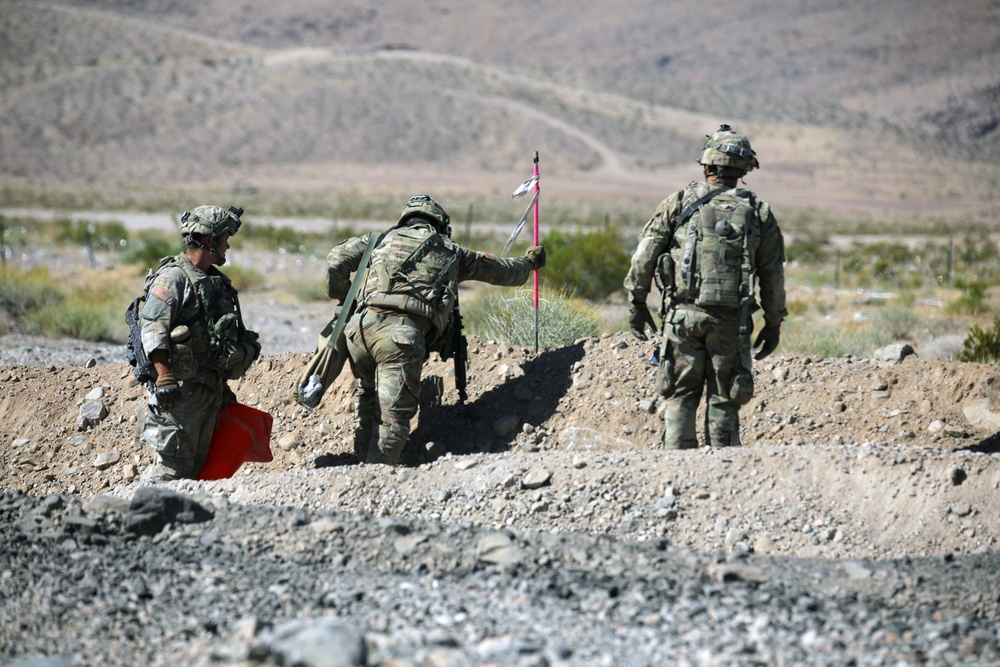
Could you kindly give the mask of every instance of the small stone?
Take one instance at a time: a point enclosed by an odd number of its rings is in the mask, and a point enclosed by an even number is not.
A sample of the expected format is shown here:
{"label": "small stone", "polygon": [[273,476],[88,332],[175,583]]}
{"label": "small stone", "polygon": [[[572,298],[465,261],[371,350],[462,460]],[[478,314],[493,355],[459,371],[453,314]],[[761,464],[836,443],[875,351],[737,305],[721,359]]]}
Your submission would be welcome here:
{"label": "small stone", "polygon": [[758,537],[754,542],[753,549],[755,553],[763,555],[773,553],[775,546],[774,542],[768,537],[763,535]]}
{"label": "small stone", "polygon": [[520,562],[522,558],[521,552],[510,537],[503,533],[493,533],[482,537],[479,542],[477,551],[479,560],[490,563],[501,565],[512,565]]}
{"label": "small stone", "polygon": [[89,401],[81,405],[79,414],[77,420],[77,428],[82,431],[97,425],[108,416],[108,410],[102,403],[94,401]]}
{"label": "small stone", "polygon": [[972,514],[973,510],[970,504],[964,502],[960,502],[952,507],[952,512],[960,517],[964,517],[968,516]]}
{"label": "small stone", "polygon": [[520,428],[521,420],[517,416],[511,415],[507,415],[500,418],[493,423],[493,432],[498,437],[508,437],[516,432]]}
{"label": "small stone", "polygon": [[425,451],[427,455],[431,460],[435,460],[447,453],[447,451],[443,444],[432,441],[428,441],[425,446]]}
{"label": "small stone", "polygon": [[277,443],[279,448],[286,451],[290,451],[302,445],[303,443],[302,438],[297,430],[290,433],[288,433],[280,437]]}
{"label": "small stone", "polygon": [[540,488],[549,484],[551,480],[552,476],[551,472],[543,469],[538,469],[530,472],[522,479],[521,484],[522,488],[527,489],[535,489]]}
{"label": "small stone", "polygon": [[104,452],[97,455],[93,462],[94,467],[100,470],[105,470],[113,466],[121,460],[121,454],[116,451],[111,451],[109,452]]}

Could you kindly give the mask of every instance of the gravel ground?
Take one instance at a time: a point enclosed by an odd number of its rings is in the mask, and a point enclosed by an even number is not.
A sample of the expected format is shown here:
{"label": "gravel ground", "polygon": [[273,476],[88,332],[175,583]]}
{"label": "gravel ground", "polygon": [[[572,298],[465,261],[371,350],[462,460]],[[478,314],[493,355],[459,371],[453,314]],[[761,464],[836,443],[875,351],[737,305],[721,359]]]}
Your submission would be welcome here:
{"label": "gravel ground", "polygon": [[[275,462],[248,466],[231,480],[180,481],[149,488],[128,480],[145,452],[131,444],[131,419],[140,393],[121,364],[121,346],[3,336],[0,340],[0,412],[5,420],[0,448],[0,665],[47,667],[122,665],[428,666],[554,667],[574,665],[1000,665],[1000,525],[996,497],[1000,474],[992,431],[960,423],[963,405],[992,386],[990,368],[910,360],[888,368],[861,360],[819,360],[780,356],[757,367],[762,398],[747,410],[748,445],[737,450],[664,453],[647,447],[659,424],[655,401],[634,369],[648,352],[620,334],[539,356],[477,340],[472,344],[469,411],[456,413],[448,387],[416,430],[448,451],[397,469],[358,465],[349,458],[349,378],[312,414],[291,405],[287,388],[327,314],[248,298],[247,318],[273,351],[236,390],[276,416]],[[80,407],[99,388],[110,417],[77,435],[73,429]],[[525,429],[497,437],[502,416],[519,414]],[[427,375],[447,378],[447,364],[431,361]],[[121,462],[109,467],[97,462],[112,452]]]}
{"label": "gravel ground", "polygon": [[0,498],[0,578],[4,591],[0,608],[0,647],[10,666],[33,656],[57,656],[76,665],[554,665],[999,665],[1000,560],[995,553],[886,561],[801,559],[700,553],[656,541],[633,542],[576,533],[518,533],[448,523],[276,507],[250,507],[199,494],[195,482],[168,488],[144,488],[130,499],[43,497],[7,493]]}

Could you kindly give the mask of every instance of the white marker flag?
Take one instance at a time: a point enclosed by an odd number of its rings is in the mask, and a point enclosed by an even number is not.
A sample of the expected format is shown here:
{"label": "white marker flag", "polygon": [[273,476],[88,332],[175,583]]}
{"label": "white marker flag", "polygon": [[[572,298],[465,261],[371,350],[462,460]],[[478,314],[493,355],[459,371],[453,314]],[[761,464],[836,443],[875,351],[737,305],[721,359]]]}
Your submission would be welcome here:
{"label": "white marker flag", "polygon": [[512,200],[528,193],[538,181],[538,177],[536,176],[522,183],[511,195]]}
{"label": "white marker flag", "polygon": [[503,250],[500,256],[505,256],[510,248],[516,240],[522,229],[527,219],[528,214],[531,210],[539,195],[536,193],[529,204],[505,245]]}

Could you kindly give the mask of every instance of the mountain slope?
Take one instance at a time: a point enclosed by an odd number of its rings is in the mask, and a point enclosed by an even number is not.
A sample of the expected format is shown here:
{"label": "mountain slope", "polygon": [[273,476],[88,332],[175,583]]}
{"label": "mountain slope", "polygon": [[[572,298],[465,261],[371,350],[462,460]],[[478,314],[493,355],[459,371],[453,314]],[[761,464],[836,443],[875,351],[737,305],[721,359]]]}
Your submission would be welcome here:
{"label": "mountain slope", "polygon": [[[836,10],[810,11],[793,2],[702,7],[645,2],[588,5],[570,12],[558,6],[436,3],[417,11],[398,1],[370,8],[359,2],[340,3],[333,9],[315,3],[98,1],[37,4],[6,0],[0,19],[3,97],[0,101],[0,176],[11,183],[123,183],[224,189],[246,182],[258,190],[385,193],[425,190],[453,197],[500,197],[524,177],[533,149],[541,152],[549,197],[616,204],[655,200],[698,174],[694,164],[703,135],[725,121],[750,135],[764,166],[747,181],[779,206],[829,208],[967,218],[993,211],[989,185],[1000,181],[992,143],[998,22],[990,2],[972,2],[933,16],[931,3],[908,4],[906,13],[889,3],[872,8],[855,3]],[[974,91],[949,103],[944,91]]]}

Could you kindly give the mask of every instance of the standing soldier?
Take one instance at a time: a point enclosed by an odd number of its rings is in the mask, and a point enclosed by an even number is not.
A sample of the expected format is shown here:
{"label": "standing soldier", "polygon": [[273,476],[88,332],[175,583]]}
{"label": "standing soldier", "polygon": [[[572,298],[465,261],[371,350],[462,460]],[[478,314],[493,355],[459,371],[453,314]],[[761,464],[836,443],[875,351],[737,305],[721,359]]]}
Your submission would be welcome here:
{"label": "standing soldier", "polygon": [[[524,284],[532,272],[545,265],[545,252],[543,246],[530,246],[523,257],[507,260],[459,246],[451,240],[450,218],[440,205],[427,195],[416,195],[407,202],[397,224],[385,234],[372,253],[368,271],[358,297],[358,307],[344,330],[349,360],[356,379],[354,451],[360,462],[396,465],[409,436],[411,420],[418,411],[422,366],[431,351],[442,351],[450,344],[458,282],[474,279],[495,285],[516,286]],[[342,241],[328,254],[327,289],[329,297],[343,301],[350,287],[352,272],[366,270],[360,264],[371,234]]]}
{"label": "standing soldier", "polygon": [[245,329],[236,292],[228,278],[215,267],[225,264],[230,237],[240,228],[242,209],[205,205],[184,213],[181,218],[181,232],[186,248],[185,252],[162,260],[155,273],[151,272],[146,281],[146,300],[140,312],[141,342],[147,356],[155,368],[154,384],[149,393],[142,436],[156,453],[156,460],[143,474],[144,482],[196,477],[205,462],[220,409],[225,401],[236,400],[226,381],[241,378],[260,353],[257,333]]}
{"label": "standing soldier", "polygon": [[[754,358],[760,361],[778,347],[781,321],[788,315],[785,306],[783,237],[767,202],[758,199],[749,189],[737,187],[738,181],[759,164],[747,138],[723,124],[715,134],[707,135],[700,161],[706,181],[694,182],[662,201],[644,228],[624,284],[630,303],[629,329],[639,340],[646,340],[646,328],[655,329],[655,323],[645,302],[654,278],[662,296],[663,337],[657,375],[657,391],[666,398],[664,448],[697,448],[696,415],[703,388],[707,388],[705,442],[706,446],[739,446],[739,408],[753,397],[750,338],[753,327],[752,313],[762,306],[764,325],[753,346],[761,348]],[[759,286],[760,307],[754,293]]]}

